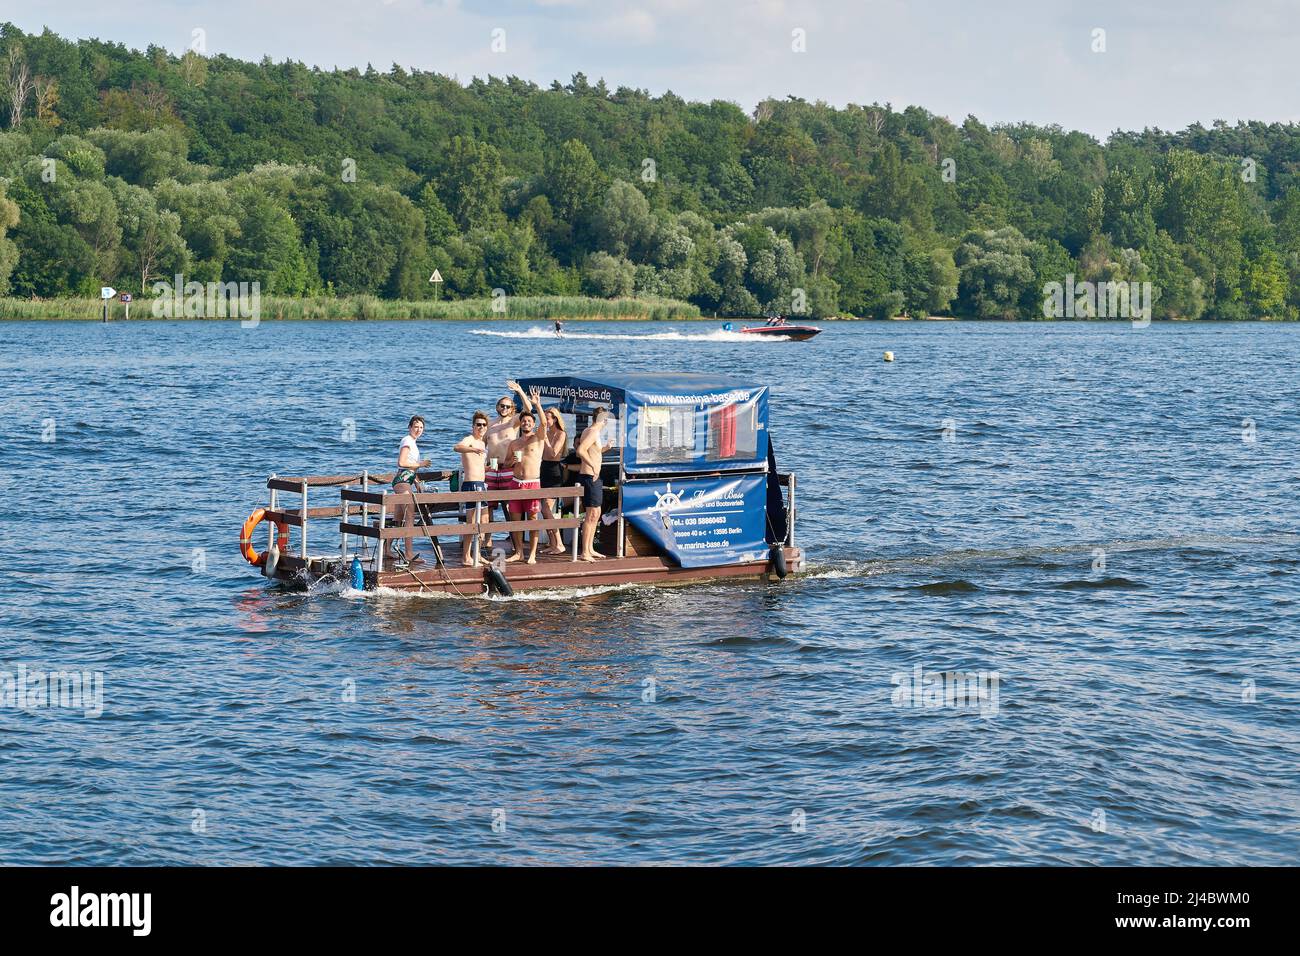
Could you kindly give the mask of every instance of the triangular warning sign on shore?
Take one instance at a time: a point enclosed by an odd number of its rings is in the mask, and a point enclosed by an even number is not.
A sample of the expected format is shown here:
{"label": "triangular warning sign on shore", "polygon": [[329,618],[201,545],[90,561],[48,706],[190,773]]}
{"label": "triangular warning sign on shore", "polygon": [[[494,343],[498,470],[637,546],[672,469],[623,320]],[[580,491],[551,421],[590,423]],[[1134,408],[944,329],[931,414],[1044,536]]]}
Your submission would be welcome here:
{"label": "triangular warning sign on shore", "polygon": [[436,268],[430,278],[430,283],[439,283],[444,282],[439,272]]}

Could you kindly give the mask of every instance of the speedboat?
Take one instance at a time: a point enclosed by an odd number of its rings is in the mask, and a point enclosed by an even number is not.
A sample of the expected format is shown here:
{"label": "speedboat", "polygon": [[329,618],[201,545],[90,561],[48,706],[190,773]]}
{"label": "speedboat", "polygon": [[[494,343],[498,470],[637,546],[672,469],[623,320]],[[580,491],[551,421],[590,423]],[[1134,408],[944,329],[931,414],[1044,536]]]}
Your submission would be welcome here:
{"label": "speedboat", "polygon": [[812,338],[821,332],[820,328],[807,325],[789,325],[783,318],[781,321],[753,327],[743,327],[740,332],[762,337],[787,338],[796,341],[804,341]]}

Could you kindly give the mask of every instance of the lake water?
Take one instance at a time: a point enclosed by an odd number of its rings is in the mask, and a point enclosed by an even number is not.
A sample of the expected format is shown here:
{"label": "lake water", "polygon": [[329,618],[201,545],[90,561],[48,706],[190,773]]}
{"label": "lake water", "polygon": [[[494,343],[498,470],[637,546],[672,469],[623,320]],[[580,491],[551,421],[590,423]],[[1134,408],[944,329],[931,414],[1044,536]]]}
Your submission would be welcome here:
{"label": "lake water", "polygon": [[[0,324],[5,557],[0,605],[0,672],[89,671],[102,674],[102,714],[66,707],[0,707],[0,863],[521,863],[1086,864],[1295,863],[1300,845],[1300,635],[1299,328],[1276,325],[833,323],[812,343],[747,342],[707,324],[571,324],[564,340],[525,323]],[[242,520],[266,498],[266,475],[389,469],[411,413],[429,419],[421,451],[448,467],[474,408],[490,409],[506,377],[623,370],[718,371],[770,383],[778,462],[799,475],[800,537],[811,571],[783,582],[620,589],[499,600],[287,592],[268,586],[238,555]],[[928,692],[967,674],[979,699]]]}

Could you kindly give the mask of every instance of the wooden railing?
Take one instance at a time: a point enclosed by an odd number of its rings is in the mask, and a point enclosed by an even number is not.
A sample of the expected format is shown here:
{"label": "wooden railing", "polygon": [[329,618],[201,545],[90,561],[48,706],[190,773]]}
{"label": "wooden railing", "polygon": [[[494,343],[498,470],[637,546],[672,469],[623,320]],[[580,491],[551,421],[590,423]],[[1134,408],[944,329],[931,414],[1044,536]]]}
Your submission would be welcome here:
{"label": "wooden railing", "polygon": [[[390,483],[397,472],[378,473],[362,472],[348,475],[291,477],[274,475],[266,481],[268,489],[298,493],[304,485],[310,488],[339,486],[368,483],[385,485]],[[416,476],[419,481],[448,481],[454,473],[446,470],[437,471],[417,471]]]}
{"label": "wooden railing", "polygon": [[[485,505],[489,511],[496,503],[520,500],[547,499],[574,499],[574,510],[585,492],[581,485],[537,489],[523,489],[397,494],[390,491],[375,492],[344,488],[339,491],[345,509],[359,505],[367,516],[371,509],[378,509],[377,525],[341,521],[338,527],[345,540],[350,535],[384,541],[419,537],[433,538],[474,536],[476,549],[479,535],[502,532],[577,529],[584,519],[578,514],[571,518],[562,518],[489,521],[480,515],[472,520],[460,520],[459,505]],[[388,516],[394,514],[399,505],[413,510],[412,520],[423,513],[425,520],[422,525],[386,525]],[[428,517],[448,512],[456,513],[456,520],[448,523],[429,522]],[[578,537],[575,532],[571,556],[576,562],[578,555]],[[376,570],[382,570],[383,547],[377,549]],[[466,513],[466,519],[480,510]]]}
{"label": "wooden railing", "polygon": [[[308,558],[308,520],[334,517],[349,518],[360,514],[364,525],[368,520],[368,507],[364,504],[357,508],[345,500],[341,505],[311,508],[308,504],[309,490],[344,486],[356,483],[368,488],[371,483],[386,484],[395,476],[395,472],[375,473],[364,471],[356,474],[315,476],[288,476],[272,475],[266,482],[270,497],[266,515],[268,519],[268,550],[276,538],[276,522],[301,529],[299,553],[304,563]],[[440,470],[416,472],[420,481],[448,481],[454,472]],[[299,508],[285,509],[278,506],[278,495],[281,491],[300,495]],[[346,539],[340,552],[346,555]]]}

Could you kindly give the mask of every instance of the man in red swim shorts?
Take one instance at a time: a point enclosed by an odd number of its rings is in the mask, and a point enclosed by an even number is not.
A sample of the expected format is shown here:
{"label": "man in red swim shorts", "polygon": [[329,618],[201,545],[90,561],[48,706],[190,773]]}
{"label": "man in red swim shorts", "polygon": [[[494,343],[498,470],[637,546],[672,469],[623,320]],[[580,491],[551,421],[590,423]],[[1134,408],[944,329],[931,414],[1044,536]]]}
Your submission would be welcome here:
{"label": "man in red swim shorts", "polygon": [[[508,503],[511,520],[539,517],[540,510],[540,471],[546,433],[545,415],[540,418],[534,410],[541,407],[540,396],[534,391],[531,408],[519,416],[520,436],[511,441],[507,449],[507,461],[513,461],[513,489],[536,489],[539,493],[537,498],[513,500]],[[511,531],[515,551],[506,561],[521,561],[525,531]],[[540,531],[527,532],[529,543],[529,553],[525,563],[535,564]]]}
{"label": "man in red swim shorts", "polygon": [[[483,437],[485,445],[485,481],[487,489],[491,491],[512,489],[514,477],[509,445],[519,434],[519,417],[514,398],[508,394],[499,399],[496,407],[498,418],[490,423]],[[529,403],[529,399],[515,380],[509,380],[506,384],[510,391],[519,396],[524,411],[537,411]],[[487,533],[481,543],[482,548],[490,554],[493,537]],[[509,516],[506,503],[501,502],[502,511],[508,520]],[[488,508],[489,514],[495,506],[490,504]]]}

